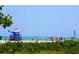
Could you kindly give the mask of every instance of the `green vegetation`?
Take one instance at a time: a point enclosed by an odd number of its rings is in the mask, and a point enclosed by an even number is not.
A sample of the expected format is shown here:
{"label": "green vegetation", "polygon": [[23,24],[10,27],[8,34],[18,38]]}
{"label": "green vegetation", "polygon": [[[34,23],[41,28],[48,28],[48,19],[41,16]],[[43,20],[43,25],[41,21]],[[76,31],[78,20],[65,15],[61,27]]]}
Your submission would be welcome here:
{"label": "green vegetation", "polygon": [[4,15],[2,12],[2,8],[5,6],[1,5],[0,6],[0,24],[5,30],[7,26],[8,27],[12,25],[13,24],[12,19],[12,15],[11,17],[8,13],[8,15]]}
{"label": "green vegetation", "polygon": [[0,44],[0,53],[2,54],[6,54],[4,53],[9,54],[78,54],[79,52],[79,42],[70,40],[67,40],[63,42],[57,42],[53,43],[55,42],[49,43],[24,43],[20,42],[14,43],[16,42],[13,43],[9,42],[4,44]]}
{"label": "green vegetation", "polygon": [[[12,25],[13,24],[12,19],[12,15],[11,17],[8,13],[8,15],[4,15],[2,11],[2,10],[4,6],[2,5],[0,5],[0,24],[5,30],[7,26],[8,27]],[[0,36],[0,40],[2,40],[2,36]]]}

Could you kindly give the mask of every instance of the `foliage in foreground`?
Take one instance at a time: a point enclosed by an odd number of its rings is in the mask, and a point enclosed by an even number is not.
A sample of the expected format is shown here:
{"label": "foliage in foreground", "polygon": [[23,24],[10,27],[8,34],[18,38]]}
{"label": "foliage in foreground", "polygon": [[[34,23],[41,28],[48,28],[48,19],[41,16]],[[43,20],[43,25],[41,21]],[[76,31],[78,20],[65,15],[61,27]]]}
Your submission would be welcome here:
{"label": "foliage in foreground", "polygon": [[2,10],[4,6],[2,5],[0,5],[0,24],[5,30],[7,26],[8,27],[12,25],[13,24],[12,17],[12,15],[11,17],[8,13],[8,15],[4,15],[4,12],[3,14]]}
{"label": "foliage in foreground", "polygon": [[5,53],[10,54],[78,54],[79,52],[79,42],[70,40],[63,42],[57,42],[53,43],[55,42],[49,43],[21,43],[23,42],[11,43],[9,42],[5,44],[0,44],[0,53],[4,53],[5,55]]}

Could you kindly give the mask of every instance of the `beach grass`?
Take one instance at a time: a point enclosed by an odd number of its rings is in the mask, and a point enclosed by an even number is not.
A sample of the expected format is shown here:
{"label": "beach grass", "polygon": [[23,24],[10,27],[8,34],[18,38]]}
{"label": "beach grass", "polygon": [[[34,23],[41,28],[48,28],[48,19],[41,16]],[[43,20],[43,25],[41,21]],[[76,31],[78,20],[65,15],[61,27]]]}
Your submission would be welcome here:
{"label": "beach grass", "polygon": [[0,44],[0,54],[79,54],[79,41],[67,40],[63,42],[54,42],[48,43],[50,42],[38,43],[39,42],[31,43],[17,42],[9,42],[2,44]]}

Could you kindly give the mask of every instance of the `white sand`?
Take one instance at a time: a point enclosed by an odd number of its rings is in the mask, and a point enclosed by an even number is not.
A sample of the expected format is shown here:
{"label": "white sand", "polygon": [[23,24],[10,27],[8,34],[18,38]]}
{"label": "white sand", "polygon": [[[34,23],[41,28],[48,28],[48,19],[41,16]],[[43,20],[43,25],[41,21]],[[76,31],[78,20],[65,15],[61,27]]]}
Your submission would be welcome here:
{"label": "white sand", "polygon": [[[52,40],[51,41],[49,40],[23,40],[20,42],[29,43],[35,43],[36,42],[41,43],[50,42],[51,44]],[[0,44],[3,44],[9,42],[16,42],[18,41],[13,41],[5,40],[7,41],[3,40],[0,40]]]}

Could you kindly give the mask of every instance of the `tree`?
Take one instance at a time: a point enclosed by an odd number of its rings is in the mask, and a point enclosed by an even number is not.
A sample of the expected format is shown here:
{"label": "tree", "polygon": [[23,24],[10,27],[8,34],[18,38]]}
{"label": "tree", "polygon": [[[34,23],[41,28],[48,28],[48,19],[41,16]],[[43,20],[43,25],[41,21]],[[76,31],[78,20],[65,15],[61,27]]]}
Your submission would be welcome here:
{"label": "tree", "polygon": [[12,19],[12,15],[11,17],[8,13],[8,15],[4,15],[2,12],[2,8],[5,6],[1,5],[0,8],[0,24],[5,30],[7,26],[8,27],[12,25],[13,24]]}

